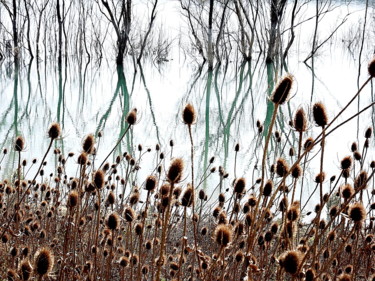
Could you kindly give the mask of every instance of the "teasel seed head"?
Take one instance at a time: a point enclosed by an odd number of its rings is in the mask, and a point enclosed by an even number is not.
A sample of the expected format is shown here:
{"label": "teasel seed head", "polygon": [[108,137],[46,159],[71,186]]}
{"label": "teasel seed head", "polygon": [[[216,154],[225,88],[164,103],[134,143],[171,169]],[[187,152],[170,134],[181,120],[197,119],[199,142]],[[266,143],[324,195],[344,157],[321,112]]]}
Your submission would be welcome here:
{"label": "teasel seed head", "polygon": [[237,179],[234,185],[234,192],[238,194],[243,194],[245,191],[246,182],[245,178],[241,177],[242,178]]}
{"label": "teasel seed head", "polygon": [[108,215],[106,222],[108,229],[115,230],[119,227],[119,215],[115,212],[113,213]]}
{"label": "teasel seed head", "polygon": [[103,170],[97,170],[94,174],[93,179],[94,177],[93,183],[94,181],[94,184],[97,189],[101,189],[104,185],[104,174]]}
{"label": "teasel seed head", "polygon": [[350,169],[352,164],[352,160],[351,156],[348,156],[344,157],[341,161],[341,168],[342,170],[346,169]]}
{"label": "teasel seed head", "polygon": [[285,159],[281,158],[279,158],[276,163],[276,173],[279,177],[283,177],[288,173],[289,169],[289,167]]}
{"label": "teasel seed head", "polygon": [[298,179],[302,174],[302,169],[300,165],[298,164],[292,169],[291,174],[293,178]]}
{"label": "teasel seed head", "polygon": [[348,213],[350,218],[356,223],[359,223],[363,221],[366,217],[366,211],[362,203],[358,202],[357,202],[350,205]]}
{"label": "teasel seed head", "polygon": [[57,123],[52,123],[49,128],[48,132],[49,138],[51,138],[53,140],[58,138],[61,134],[61,129],[59,124]]}
{"label": "teasel seed head", "polygon": [[113,192],[114,191],[110,191],[107,197],[106,201],[109,205],[113,205],[114,204],[116,200],[115,195]]}
{"label": "teasel seed head", "polygon": [[365,138],[367,139],[371,138],[372,134],[372,127],[368,127],[365,132]]}
{"label": "teasel seed head", "polygon": [[326,173],[322,172],[318,174],[317,174],[315,178],[315,182],[319,184],[324,182],[325,178],[325,174]]}
{"label": "teasel seed head", "polygon": [[366,171],[361,171],[357,177],[355,178],[354,182],[354,186],[355,190],[361,189],[365,189],[367,184],[368,176],[368,175]]}
{"label": "teasel seed head", "polygon": [[181,180],[184,167],[184,163],[182,159],[180,158],[175,158],[170,165],[167,175],[167,177],[170,183],[177,183]]}
{"label": "teasel seed head", "polygon": [[182,116],[183,118],[184,123],[189,126],[193,124],[196,120],[196,113],[194,107],[189,102],[184,108]]}
{"label": "teasel seed head", "polygon": [[124,212],[124,217],[127,222],[131,222],[135,219],[135,215],[136,216],[134,211],[131,207],[127,207]]}
{"label": "teasel seed head", "polygon": [[306,270],[305,275],[305,281],[314,281],[315,279],[316,273],[314,269],[312,268],[310,268]]}
{"label": "teasel seed head", "polygon": [[300,203],[297,201],[295,201],[290,207],[287,212],[287,219],[290,221],[295,221],[299,218],[300,214]]}
{"label": "teasel seed head", "polygon": [[307,120],[305,112],[303,108],[299,108],[295,114],[293,122],[293,127],[294,125],[295,130],[301,133],[306,131],[307,129]]}
{"label": "teasel seed head", "polygon": [[72,190],[69,194],[68,199],[68,206],[71,208],[73,208],[77,206],[79,198],[78,192],[76,190]]}
{"label": "teasel seed head", "polygon": [[232,242],[232,237],[233,233],[231,227],[227,225],[221,224],[219,224],[216,228],[214,232],[214,239],[220,246],[224,247],[228,246],[228,244]]}
{"label": "teasel seed head", "polygon": [[50,250],[46,248],[40,248],[36,253],[34,257],[34,272],[41,277],[48,275],[51,271],[53,267],[54,263],[54,256]]}
{"label": "teasel seed head", "polygon": [[190,207],[192,204],[194,200],[194,195],[193,197],[194,191],[191,185],[189,183],[188,185],[183,194],[182,193],[181,201],[181,205],[185,207]]}
{"label": "teasel seed head", "polygon": [[328,118],[325,106],[320,102],[313,104],[313,114],[314,120],[317,125],[317,126],[322,127],[324,128],[328,123]]}
{"label": "teasel seed head", "polygon": [[288,98],[292,87],[293,81],[293,76],[289,74],[288,75],[281,79],[281,80],[276,87],[270,99],[273,103],[278,104],[280,105],[285,103]]}
{"label": "teasel seed head", "polygon": [[267,197],[271,195],[273,188],[273,184],[272,180],[268,180],[265,184],[264,186],[263,193],[264,196]]}
{"label": "teasel seed head", "polygon": [[348,200],[354,193],[354,191],[353,187],[349,184],[344,184],[346,185],[341,186],[341,195],[344,199]]}
{"label": "teasel seed head", "polygon": [[20,152],[24,150],[25,142],[24,138],[21,136],[17,136],[15,140],[14,147],[15,151]]}
{"label": "teasel seed head", "polygon": [[138,223],[135,225],[135,229],[134,227],[136,235],[140,236],[141,235],[142,235],[144,227],[143,223]]}
{"label": "teasel seed head", "polygon": [[91,134],[90,134],[86,136],[82,144],[83,151],[87,153],[88,154],[92,154],[94,151],[95,139],[93,135]]}
{"label": "teasel seed head", "polygon": [[156,187],[157,183],[157,178],[155,176],[151,175],[147,177],[145,185],[145,190],[149,191],[153,191]]}
{"label": "teasel seed head", "polygon": [[129,259],[127,257],[123,256],[121,257],[120,258],[119,263],[121,267],[127,267],[129,264]]}
{"label": "teasel seed head", "polygon": [[21,280],[22,280],[26,281],[30,279],[33,269],[29,261],[29,260],[26,259],[22,261],[19,266],[19,273]]}
{"label": "teasel seed head", "polygon": [[280,266],[283,267],[286,272],[290,274],[295,275],[297,272],[303,257],[302,258],[302,254],[300,251],[292,250],[284,253],[279,259]]}
{"label": "teasel seed head", "polygon": [[375,58],[373,58],[369,64],[368,67],[368,72],[370,76],[371,77],[373,77],[371,78],[375,77]]}
{"label": "teasel seed head", "polygon": [[131,127],[131,125],[135,125],[135,124],[137,121],[137,109],[135,108],[131,110],[126,117],[126,121]]}

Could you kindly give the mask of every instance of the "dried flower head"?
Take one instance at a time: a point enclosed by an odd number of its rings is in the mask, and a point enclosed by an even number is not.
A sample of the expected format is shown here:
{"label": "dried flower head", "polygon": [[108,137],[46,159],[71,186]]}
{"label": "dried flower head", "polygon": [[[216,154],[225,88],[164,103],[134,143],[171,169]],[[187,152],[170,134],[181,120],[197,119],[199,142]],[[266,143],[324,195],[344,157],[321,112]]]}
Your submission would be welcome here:
{"label": "dried flower head", "polygon": [[177,183],[181,180],[184,167],[184,163],[182,159],[180,158],[175,158],[170,165],[167,175],[169,182],[173,183]]}
{"label": "dried flower head", "polygon": [[375,77],[375,59],[374,57],[370,63],[369,62],[368,68],[368,72],[369,74],[372,78]]}
{"label": "dried flower head", "polygon": [[293,82],[293,76],[289,74],[283,78],[278,84],[275,89],[270,99],[271,99],[272,102],[276,104],[283,104],[287,100],[291,90]]}
{"label": "dried flower head", "polygon": [[49,138],[53,139],[57,139],[61,134],[61,129],[59,124],[57,123],[52,123],[49,128],[48,132]]}
{"label": "dried flower head", "polygon": [[288,172],[289,171],[289,167],[285,159],[281,158],[279,158],[276,163],[276,174],[280,177],[281,177],[285,176]]}
{"label": "dried flower head", "polygon": [[54,263],[54,256],[50,250],[46,248],[40,248],[36,253],[34,257],[34,272],[41,277],[48,275],[51,271],[53,267]]}
{"label": "dried flower head", "polygon": [[320,127],[325,127],[328,123],[328,118],[327,114],[326,109],[323,103],[319,102],[313,105],[313,115],[315,123]]}
{"label": "dried flower head", "polygon": [[358,223],[362,222],[366,217],[366,211],[362,203],[358,202],[357,202],[350,205],[348,213],[350,218],[355,222]]}
{"label": "dried flower head", "polygon": [[29,261],[29,260],[26,259],[22,261],[19,266],[19,274],[22,280],[26,281],[30,279],[33,269]]}
{"label": "dried flower head", "polygon": [[149,191],[153,191],[155,188],[157,184],[157,178],[155,176],[151,175],[147,177],[145,184],[145,190]]}
{"label": "dried flower head", "polygon": [[232,237],[233,233],[231,227],[227,225],[223,224],[219,224],[216,228],[214,234],[214,238],[215,240],[220,246],[225,247],[232,241]]}
{"label": "dried flower head", "polygon": [[307,118],[305,112],[303,108],[299,108],[296,112],[294,117],[293,124],[295,130],[301,133],[306,131],[307,129]]}
{"label": "dried flower head", "polygon": [[194,108],[190,103],[186,105],[183,111],[183,115],[182,113],[184,123],[190,126],[191,125],[195,122],[196,118],[196,113]]}
{"label": "dried flower head", "polygon": [[18,151],[19,152],[24,150],[25,142],[24,138],[21,136],[17,136],[14,143],[14,147],[15,151]]}
{"label": "dried flower head", "polygon": [[137,109],[135,108],[131,110],[126,117],[126,122],[130,125],[135,125],[135,124],[137,121]]}
{"label": "dried flower head", "polygon": [[82,145],[83,151],[87,153],[88,154],[92,154],[94,151],[95,139],[93,135],[92,134],[88,134],[83,141]]}
{"label": "dried flower head", "polygon": [[182,195],[181,200],[181,205],[185,207],[190,207],[192,205],[194,198],[193,196],[194,192],[194,191],[191,185],[189,184]]}
{"label": "dried flower head", "polygon": [[245,178],[241,177],[242,178],[237,179],[234,185],[234,192],[240,194],[244,193],[246,184],[246,182]]}
{"label": "dried flower head", "polygon": [[94,174],[93,178],[94,184],[96,188],[101,189],[104,185],[104,172],[101,170],[97,170]]}
{"label": "dried flower head", "polygon": [[118,214],[114,212],[114,213],[108,215],[107,219],[106,224],[109,229],[114,230],[118,228],[119,224],[119,216]]}
{"label": "dried flower head", "polygon": [[291,250],[293,251],[288,251],[283,254],[282,255],[279,259],[280,266],[283,267],[286,272],[291,274],[293,275],[297,273],[299,267],[302,260],[302,253],[299,251]]}

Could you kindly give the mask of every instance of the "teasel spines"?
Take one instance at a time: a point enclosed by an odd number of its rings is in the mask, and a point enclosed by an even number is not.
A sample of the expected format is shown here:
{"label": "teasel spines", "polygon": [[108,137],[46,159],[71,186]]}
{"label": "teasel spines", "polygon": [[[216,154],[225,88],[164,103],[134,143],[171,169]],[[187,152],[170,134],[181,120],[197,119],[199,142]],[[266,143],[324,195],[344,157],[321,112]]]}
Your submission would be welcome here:
{"label": "teasel spines", "polygon": [[237,179],[234,184],[234,192],[238,194],[241,194],[245,192],[246,182],[245,178],[241,177],[242,178]]}
{"label": "teasel spines", "polygon": [[292,87],[293,81],[293,76],[289,74],[282,78],[281,80],[276,87],[270,99],[273,103],[278,104],[280,105],[285,103],[288,98]]}
{"label": "teasel spines", "polygon": [[54,265],[54,256],[51,251],[47,248],[40,248],[36,253],[34,257],[34,270],[35,274],[41,277],[47,275],[51,272]]}
{"label": "teasel spines", "polygon": [[286,272],[291,274],[294,275],[297,273],[303,258],[302,254],[300,251],[292,250],[284,253],[279,259],[280,266],[283,267]]}
{"label": "teasel spines", "polygon": [[22,280],[26,281],[30,279],[31,275],[32,275],[33,269],[29,261],[29,260],[26,259],[22,261],[19,266],[19,275],[21,279]]}
{"label": "teasel spines", "polygon": [[354,191],[353,187],[349,184],[346,184],[340,187],[341,192],[341,196],[345,199],[348,200],[352,195],[353,197]]}
{"label": "teasel spines", "polygon": [[351,168],[352,164],[352,160],[351,156],[347,156],[342,159],[340,165],[341,163],[341,168],[342,170],[349,169]]}
{"label": "teasel spines", "polygon": [[276,174],[280,177],[281,177],[285,176],[288,172],[289,171],[289,167],[285,159],[281,158],[279,158],[276,163]]}
{"label": "teasel spines", "polygon": [[301,133],[306,131],[307,129],[307,119],[306,114],[303,108],[299,108],[296,112],[293,121],[293,125],[295,130]]}
{"label": "teasel spines", "polygon": [[167,177],[170,183],[177,183],[181,180],[184,167],[184,163],[182,159],[180,158],[175,158],[170,165],[167,175]]}
{"label": "teasel spines", "polygon": [[187,187],[185,190],[182,195],[181,200],[181,205],[185,207],[190,207],[192,204],[194,200],[193,193],[194,195],[194,191],[191,185],[189,183]]}
{"label": "teasel spines", "polygon": [[313,114],[314,120],[317,126],[322,127],[324,128],[328,123],[328,118],[327,114],[326,109],[323,103],[319,102],[318,102],[313,105]]}
{"label": "teasel spines", "polygon": [[231,227],[227,225],[223,224],[219,224],[216,228],[214,232],[214,239],[216,242],[218,244],[223,247],[229,246],[227,245],[232,242],[232,240],[233,232]]}
{"label": "teasel spines", "polygon": [[358,202],[354,203],[349,206],[349,210],[348,213],[350,218],[356,223],[361,223],[366,217],[366,211],[362,203],[361,202]]}
{"label": "teasel spines", "polygon": [[90,134],[86,136],[82,143],[82,147],[83,151],[87,153],[88,154],[92,154],[94,151],[95,139],[93,135],[91,134]]}
{"label": "teasel spines", "polygon": [[130,125],[135,125],[135,124],[137,121],[137,109],[135,108],[131,110],[126,117],[126,122]]}
{"label": "teasel spines", "polygon": [[145,186],[145,190],[149,191],[153,191],[155,188],[157,184],[157,178],[155,176],[151,175],[146,178]]}
{"label": "teasel spines", "polygon": [[14,143],[14,147],[15,151],[19,152],[24,150],[25,142],[24,138],[21,136],[17,136]]}
{"label": "teasel spines", "polygon": [[372,78],[375,77],[375,58],[373,58],[369,64],[368,67],[368,72],[369,74]]}
{"label": "teasel spines", "polygon": [[48,133],[49,138],[53,139],[57,139],[61,134],[61,129],[59,124],[55,122],[51,124],[49,128]]}
{"label": "teasel spines", "polygon": [[184,123],[190,126],[191,125],[196,121],[196,113],[194,107],[189,103],[184,107],[182,115]]}
{"label": "teasel spines", "polygon": [[108,215],[107,219],[106,224],[108,228],[108,229],[115,230],[119,227],[119,221],[120,223],[119,215],[115,212],[113,213]]}
{"label": "teasel spines", "polygon": [[104,185],[104,174],[103,170],[98,170],[94,173],[93,180],[94,184],[97,189],[101,189]]}
{"label": "teasel spines", "polygon": [[76,190],[72,190],[69,194],[68,199],[68,206],[71,208],[73,208],[77,206],[79,198],[78,192]]}

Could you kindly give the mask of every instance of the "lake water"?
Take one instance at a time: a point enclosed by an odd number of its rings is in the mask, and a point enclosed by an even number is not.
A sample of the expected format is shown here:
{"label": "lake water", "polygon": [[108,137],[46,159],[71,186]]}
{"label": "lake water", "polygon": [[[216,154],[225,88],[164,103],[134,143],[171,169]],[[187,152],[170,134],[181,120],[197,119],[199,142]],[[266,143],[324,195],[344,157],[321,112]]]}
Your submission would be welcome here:
{"label": "lake water", "polygon": [[[23,135],[26,141],[26,149],[22,154],[22,159],[41,158],[48,145],[47,130],[50,122],[60,122],[64,136],[55,144],[65,155],[70,152],[80,153],[82,139],[88,134],[103,133],[98,150],[98,160],[103,159],[114,145],[126,127],[125,116],[132,107],[138,108],[139,120],[114,155],[127,151],[138,158],[137,145],[142,144],[144,151],[149,147],[153,150],[143,156],[138,178],[141,179],[152,172],[156,160],[155,145],[159,142],[168,162],[170,155],[183,158],[189,163],[190,144],[187,127],[183,124],[181,113],[185,103],[192,103],[196,109],[198,118],[193,130],[195,149],[196,181],[201,178],[211,156],[216,156],[215,166],[223,165],[228,172],[230,181],[234,179],[234,147],[239,142],[240,148],[236,165],[236,176],[245,176],[250,183],[259,177],[259,171],[253,168],[260,165],[261,150],[255,124],[257,120],[267,123],[267,71],[264,54],[259,56],[259,49],[255,47],[252,59],[243,63],[238,50],[233,50],[228,61],[214,67],[212,74],[207,71],[207,64],[200,66],[201,59],[191,46],[191,35],[186,18],[181,15],[181,9],[178,1],[160,1],[152,40],[166,40],[170,45],[161,62],[157,60],[154,49],[150,49],[140,66],[135,67],[130,54],[125,58],[123,70],[115,65],[114,32],[109,26],[108,35],[104,41],[105,51],[100,67],[94,58],[89,63],[84,55],[82,60],[70,53],[62,72],[58,72],[55,60],[41,60],[38,67],[35,58],[30,65],[25,51],[17,85],[12,67],[12,57],[1,60],[0,71],[0,142],[3,148],[11,148],[15,135]],[[292,99],[283,108],[277,126],[284,140],[289,137],[283,152],[287,153],[291,144],[297,145],[297,140],[288,125],[291,114],[301,105],[309,112],[312,102],[323,101],[329,111],[329,118],[333,118],[354,94],[358,88],[357,79],[360,68],[359,86],[367,79],[367,63],[372,59],[375,49],[375,20],[374,1],[370,1],[362,53],[360,53],[365,2],[326,1],[332,6],[318,24],[318,42],[322,43],[346,16],[346,21],[338,30],[315,54],[313,73],[310,60],[304,65],[303,60],[308,56],[311,49],[314,26],[315,3],[308,3],[301,6],[299,21],[306,21],[295,27],[296,38],[287,58],[288,71],[295,76]],[[360,120],[355,119],[338,130],[328,138],[326,153],[327,163],[325,167],[328,176],[338,173],[338,160],[349,154],[350,144],[358,138],[362,144],[364,129],[374,124],[374,111],[372,107],[360,116]],[[359,104],[355,102],[338,121],[342,121],[375,100],[375,92],[371,84],[364,89]],[[1,176],[9,179],[17,166],[16,155],[12,152],[5,157],[1,164]],[[150,3],[143,1],[134,6],[134,16],[143,28],[150,11]],[[219,177],[213,174],[204,186],[209,189],[218,184]],[[281,28],[288,28],[292,2],[288,2],[285,22]],[[318,156],[309,163],[312,176],[317,172]],[[321,132],[311,123],[310,135],[315,136]],[[71,165],[69,175],[76,176],[78,165]],[[46,175],[54,171],[54,165],[46,165]],[[288,29],[283,37],[284,48],[288,38]],[[47,162],[52,163],[56,160],[51,153]],[[369,161],[374,154],[372,148],[368,156]],[[173,152],[169,144],[170,140],[174,141]],[[276,147],[276,151],[279,155],[283,147]],[[4,13],[1,18],[6,22],[6,17]],[[229,26],[228,30],[237,28]],[[4,31],[2,38],[7,36]],[[258,32],[265,34],[265,30]]]}

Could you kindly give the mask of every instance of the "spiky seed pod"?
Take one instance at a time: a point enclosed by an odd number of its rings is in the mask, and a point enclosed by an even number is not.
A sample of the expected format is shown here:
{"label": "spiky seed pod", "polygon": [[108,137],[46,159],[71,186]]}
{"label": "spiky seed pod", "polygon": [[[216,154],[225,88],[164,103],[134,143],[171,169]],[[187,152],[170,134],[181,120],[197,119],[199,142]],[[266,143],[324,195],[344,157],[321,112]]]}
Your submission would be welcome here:
{"label": "spiky seed pod", "polygon": [[87,153],[88,154],[92,154],[94,150],[95,140],[94,136],[92,134],[88,134],[83,141],[82,145],[83,151]]}
{"label": "spiky seed pod", "polygon": [[372,59],[368,66],[368,72],[371,77],[375,77],[375,58],[373,59]]}
{"label": "spiky seed pod", "polygon": [[19,268],[19,273],[21,280],[22,280],[26,281],[30,279],[33,269],[29,261],[28,260],[24,260],[20,263]]}
{"label": "spiky seed pod", "polygon": [[328,123],[328,118],[325,106],[320,102],[313,104],[313,114],[314,120],[317,126],[321,127],[325,127]]}
{"label": "spiky seed pod", "polygon": [[198,198],[201,200],[204,200],[206,196],[205,191],[202,189],[201,189],[198,194]]}
{"label": "spiky seed pod", "polygon": [[363,221],[366,217],[366,211],[362,203],[358,202],[357,202],[350,205],[348,213],[350,218],[356,223],[359,223]]}
{"label": "spiky seed pod", "polygon": [[257,200],[254,195],[250,195],[248,199],[248,204],[252,207],[256,206],[257,202]]}
{"label": "spiky seed pod", "polygon": [[184,163],[182,159],[180,158],[175,158],[170,165],[167,175],[167,177],[170,183],[177,183],[181,180],[184,167]]}
{"label": "spiky seed pod", "polygon": [[183,111],[182,115],[184,123],[190,126],[191,125],[195,122],[196,118],[196,113],[194,107],[190,103],[186,105]]}
{"label": "spiky seed pod", "polygon": [[317,174],[315,178],[315,182],[321,184],[319,183],[323,183],[325,179],[325,174],[326,173],[322,172],[318,174]]}
{"label": "spiky seed pod", "polygon": [[129,204],[133,206],[134,205],[138,203],[139,201],[139,196],[140,196],[139,192],[134,192],[130,195],[129,200]]}
{"label": "spiky seed pod", "polygon": [[283,267],[286,272],[293,275],[296,274],[302,260],[302,253],[299,251],[291,250],[293,251],[288,251],[283,254],[279,259],[280,266]]}
{"label": "spiky seed pod", "polygon": [[327,236],[328,241],[333,242],[335,240],[336,236],[336,232],[333,230],[329,232]]}
{"label": "spiky seed pod", "polygon": [[291,90],[293,81],[293,77],[289,74],[283,78],[278,84],[275,89],[270,99],[271,99],[272,102],[276,104],[283,104],[287,100]]}
{"label": "spiky seed pod", "polygon": [[306,131],[307,129],[307,120],[305,112],[302,108],[299,108],[295,114],[293,122],[293,127],[294,125],[295,130],[301,133]]}
{"label": "spiky seed pod", "polygon": [[180,187],[175,187],[173,191],[173,194],[174,198],[178,198],[181,194],[182,192],[182,188]]}
{"label": "spiky seed pod", "polygon": [[144,226],[143,223],[138,223],[135,225],[135,229],[134,227],[136,235],[140,236],[141,234],[142,236]]}
{"label": "spiky seed pod", "polygon": [[346,169],[350,169],[352,164],[352,160],[351,156],[348,156],[344,157],[341,161],[341,168],[342,170]]}
{"label": "spiky seed pod", "polygon": [[15,151],[18,151],[19,152],[24,150],[25,142],[24,138],[21,136],[17,136],[14,143],[14,147]]}
{"label": "spiky seed pod", "polygon": [[314,281],[315,279],[316,273],[314,269],[312,268],[310,268],[306,270],[305,275],[305,280],[308,281]]}
{"label": "spiky seed pod", "polygon": [[130,125],[135,125],[135,124],[137,121],[137,109],[135,108],[131,110],[126,117],[126,122]]}
{"label": "spiky seed pod", "polygon": [[341,196],[345,199],[347,200],[348,199],[354,194],[354,190],[352,186],[350,184],[346,184],[342,186],[341,187]]}
{"label": "spiky seed pod", "polygon": [[264,186],[263,193],[264,196],[267,197],[271,195],[273,188],[273,184],[272,180],[268,180],[265,184]]}
{"label": "spiky seed pod", "polygon": [[360,154],[358,151],[355,151],[353,154],[354,159],[358,161],[360,161],[362,158],[361,152]]}
{"label": "spiky seed pod", "polygon": [[82,165],[82,166],[87,164],[88,160],[87,154],[84,152],[82,152],[77,159],[77,163],[80,165]]}
{"label": "spiky seed pod", "polygon": [[192,204],[194,200],[194,199],[193,195],[194,191],[191,185],[189,184],[182,195],[181,200],[181,205],[185,207],[190,207]]}
{"label": "spiky seed pod", "polygon": [[54,256],[50,250],[46,248],[40,248],[36,253],[34,257],[34,270],[35,274],[41,277],[48,275],[51,271],[53,267],[54,263]]}
{"label": "spiky seed pod", "polygon": [[355,179],[354,183],[354,187],[356,190],[359,189],[365,189],[366,187],[368,176],[367,172],[365,171],[361,171],[357,177]]}
{"label": "spiky seed pod", "polygon": [[329,214],[331,217],[335,217],[338,213],[339,210],[337,206],[334,206],[330,208],[329,213]]}
{"label": "spiky seed pod", "polygon": [[113,191],[110,191],[107,197],[106,201],[109,205],[113,205],[115,202],[116,198],[115,197],[115,193],[114,195]]}
{"label": "spiky seed pod", "polygon": [[69,194],[68,199],[68,206],[71,208],[73,208],[77,206],[79,197],[78,192],[76,190],[72,190]]}
{"label": "spiky seed pod", "polygon": [[347,274],[351,274],[353,271],[353,265],[349,265],[345,267],[345,271]]}
{"label": "spiky seed pod", "polygon": [[111,213],[113,214],[109,214],[107,218],[106,224],[109,229],[114,230],[118,228],[119,224],[119,215],[116,213]]}
{"label": "spiky seed pod", "polygon": [[5,233],[1,238],[1,239],[3,243],[7,243],[8,242],[10,238],[9,234]]}
{"label": "spiky seed pod", "polygon": [[227,226],[229,225],[219,224],[216,228],[214,232],[214,239],[220,246],[225,247],[232,241],[232,235],[233,235],[231,227]]}
{"label": "spiky seed pod", "polygon": [[162,196],[167,196],[169,193],[170,189],[170,185],[168,184],[164,184],[160,187],[159,192]]}
{"label": "spiky seed pod", "polygon": [[48,132],[49,138],[53,139],[57,139],[61,134],[61,129],[59,124],[57,123],[52,123],[49,128]]}
{"label": "spiky seed pod", "polygon": [[290,221],[295,221],[299,218],[300,214],[300,209],[299,202],[295,201],[297,202],[293,202],[293,203],[289,209],[288,208],[287,215],[287,219]]}
{"label": "spiky seed pod", "polygon": [[293,178],[298,179],[302,174],[302,169],[300,165],[298,164],[292,169],[291,174]]}
{"label": "spiky seed pod", "polygon": [[131,207],[127,207],[124,212],[124,216],[126,221],[128,222],[132,222],[133,221],[135,217],[135,213],[134,211]]}
{"label": "spiky seed pod", "polygon": [[153,191],[155,188],[157,184],[157,178],[155,176],[151,175],[146,178],[145,186],[145,190],[149,191]]}
{"label": "spiky seed pod", "polygon": [[18,275],[15,270],[12,269],[8,269],[7,272],[7,277],[8,281],[14,281],[18,280]]}
{"label": "spiky seed pod", "polygon": [[276,163],[276,174],[280,177],[281,177],[285,176],[288,172],[289,171],[289,167],[285,159],[281,158],[279,158]]}
{"label": "spiky seed pod", "polygon": [[94,174],[93,179],[94,177],[94,184],[96,188],[101,189],[104,185],[104,172],[101,170],[97,170]]}
{"label": "spiky seed pod", "polygon": [[234,185],[234,192],[238,194],[243,194],[245,190],[246,182],[245,178],[240,178],[238,179],[237,179]]}
{"label": "spiky seed pod", "polygon": [[372,127],[370,127],[366,129],[365,134],[365,138],[367,139],[371,138],[372,134]]}
{"label": "spiky seed pod", "polygon": [[119,263],[121,267],[127,267],[129,264],[129,259],[127,257],[123,256],[121,257],[120,258]]}

